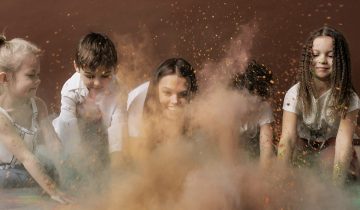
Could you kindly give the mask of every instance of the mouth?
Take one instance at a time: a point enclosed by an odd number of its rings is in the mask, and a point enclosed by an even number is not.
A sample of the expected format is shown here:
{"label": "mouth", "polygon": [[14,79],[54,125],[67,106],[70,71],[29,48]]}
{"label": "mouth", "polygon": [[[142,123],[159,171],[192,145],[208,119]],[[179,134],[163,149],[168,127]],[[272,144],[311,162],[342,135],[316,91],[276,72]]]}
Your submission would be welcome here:
{"label": "mouth", "polygon": [[178,107],[172,106],[166,108],[169,110],[172,111],[177,111],[178,109]]}
{"label": "mouth", "polygon": [[315,66],[316,70],[321,71],[327,71],[331,68],[327,67],[316,67]]}

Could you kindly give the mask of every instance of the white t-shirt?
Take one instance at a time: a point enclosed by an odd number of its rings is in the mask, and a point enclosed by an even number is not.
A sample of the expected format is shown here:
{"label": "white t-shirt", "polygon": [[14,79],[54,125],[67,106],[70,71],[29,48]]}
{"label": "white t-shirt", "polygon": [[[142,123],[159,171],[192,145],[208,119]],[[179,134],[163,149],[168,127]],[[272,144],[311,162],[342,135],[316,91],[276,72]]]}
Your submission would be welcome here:
{"label": "white t-shirt", "polygon": [[[72,143],[79,141],[81,137],[77,122],[76,109],[76,105],[82,103],[85,99],[89,92],[85,85],[80,78],[80,73],[75,72],[72,77],[65,82],[61,91],[61,111],[59,116],[53,120],[53,125],[58,136],[66,146],[66,141],[73,141]],[[116,151],[120,151],[123,138],[123,130],[125,123],[125,113],[124,108],[118,100],[118,85],[114,79],[110,87],[110,93],[109,93],[98,98],[96,102],[102,114],[102,120],[107,129],[108,133],[109,153]]]}
{"label": "white t-shirt", "polygon": [[247,123],[242,124],[239,129],[240,133],[240,136],[245,138],[248,139],[253,139],[257,137],[259,135],[260,131],[260,127],[263,125],[272,123],[274,120],[274,118],[271,105],[267,102],[265,101],[263,102],[259,102],[262,104],[258,106],[261,107],[259,116],[260,116],[259,120],[257,122]]}
{"label": "white t-shirt", "polygon": [[128,119],[128,135],[131,137],[138,137],[140,134],[140,128],[142,119],[144,103],[146,98],[147,93],[150,82],[145,82],[129,92],[128,97],[127,103]]}
{"label": "white t-shirt", "polygon": [[[311,110],[309,116],[305,116],[302,110],[301,105],[298,101],[298,95],[300,84],[299,82],[292,87],[287,92],[284,99],[283,110],[294,113],[298,116],[297,128],[299,137],[310,140],[315,140],[320,142],[328,140],[330,138],[336,137],[340,122],[341,118],[340,113],[336,113],[330,108],[331,102],[331,91],[330,89],[324,93],[317,99],[312,95],[312,105]],[[358,95],[354,93],[351,100],[348,108],[348,112],[360,109],[359,99]],[[354,133],[354,138],[357,138],[355,134]]]}

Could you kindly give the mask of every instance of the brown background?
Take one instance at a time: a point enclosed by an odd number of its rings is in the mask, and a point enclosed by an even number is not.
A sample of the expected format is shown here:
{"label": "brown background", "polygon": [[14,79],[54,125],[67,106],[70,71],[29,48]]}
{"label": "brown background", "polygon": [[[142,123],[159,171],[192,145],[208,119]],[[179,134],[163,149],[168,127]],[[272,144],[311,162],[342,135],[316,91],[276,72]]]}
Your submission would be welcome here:
{"label": "brown background", "polygon": [[289,88],[295,77],[293,70],[297,65],[300,54],[301,44],[307,37],[309,32],[326,24],[332,25],[344,33],[348,40],[352,56],[353,82],[357,90],[360,90],[359,74],[360,62],[359,58],[360,50],[360,27],[356,20],[360,20],[360,0],[332,0],[328,1],[316,0],[219,0],[197,1],[186,0],[178,1],[156,0],[93,0],[89,1],[79,0],[1,0],[0,13],[0,27],[5,33],[8,39],[16,37],[26,38],[40,46],[45,52],[42,58],[42,83],[38,93],[56,112],[59,104],[60,87],[73,71],[72,64],[75,47],[81,36],[90,31],[99,31],[109,34],[119,46],[120,55],[120,75],[135,75],[137,84],[164,59],[175,56],[181,56],[190,61],[197,69],[201,69],[204,62],[208,60],[216,61],[223,57],[225,49],[230,39],[239,34],[241,25],[254,21],[258,27],[258,31],[255,35],[251,55],[255,58],[269,67],[275,74],[278,93],[277,105],[279,110],[284,90]]}

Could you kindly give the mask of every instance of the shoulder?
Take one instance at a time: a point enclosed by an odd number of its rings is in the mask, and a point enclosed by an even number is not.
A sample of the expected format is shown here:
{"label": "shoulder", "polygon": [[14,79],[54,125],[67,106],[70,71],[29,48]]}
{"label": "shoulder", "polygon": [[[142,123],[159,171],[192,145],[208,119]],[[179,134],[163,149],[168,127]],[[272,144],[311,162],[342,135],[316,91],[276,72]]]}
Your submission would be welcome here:
{"label": "shoulder", "polygon": [[9,129],[12,125],[13,125],[9,117],[10,116],[8,116],[4,113],[0,112],[0,130],[2,134],[5,130]]}
{"label": "shoulder", "polygon": [[297,83],[291,87],[286,93],[285,96],[285,100],[297,100],[300,86],[300,83]]}
{"label": "shoulder", "polygon": [[283,110],[295,113],[297,113],[299,112],[298,107],[298,95],[299,91],[300,83],[298,83],[294,85],[286,92],[283,103]]}
{"label": "shoulder", "polygon": [[349,112],[360,109],[360,101],[359,97],[357,93],[353,91],[351,95],[350,104],[349,102],[348,111]]}
{"label": "shoulder", "polygon": [[136,98],[140,95],[144,94],[146,97],[146,95],[150,82],[148,81],[138,86],[131,91],[129,92],[127,102],[127,109],[129,108],[132,103],[135,99]]}
{"label": "shoulder", "polygon": [[297,83],[291,87],[287,92],[286,94],[288,94],[297,95],[299,91],[300,85],[300,83]]}
{"label": "shoulder", "polygon": [[80,80],[81,82],[80,73],[76,72],[64,83],[64,84],[61,91],[62,94],[72,90],[77,89],[79,88]]}
{"label": "shoulder", "polygon": [[262,104],[263,109],[265,113],[271,113],[272,114],[273,113],[272,108],[272,104],[268,101],[264,101]]}
{"label": "shoulder", "polygon": [[265,124],[269,124],[273,122],[274,120],[273,112],[272,110],[272,106],[270,102],[266,101],[262,102],[260,105],[261,109],[262,107],[261,111],[261,115],[259,121],[259,125],[261,126]]}
{"label": "shoulder", "polygon": [[352,101],[360,102],[358,101],[360,100],[358,94],[354,91],[352,91],[351,98]]}

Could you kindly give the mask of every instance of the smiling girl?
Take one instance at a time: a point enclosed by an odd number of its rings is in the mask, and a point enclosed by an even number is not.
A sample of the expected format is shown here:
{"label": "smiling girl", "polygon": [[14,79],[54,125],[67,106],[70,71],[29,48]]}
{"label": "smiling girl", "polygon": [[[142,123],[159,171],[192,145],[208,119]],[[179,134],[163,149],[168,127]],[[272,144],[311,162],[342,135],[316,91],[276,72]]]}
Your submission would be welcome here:
{"label": "smiling girl", "polygon": [[29,42],[18,38],[6,41],[4,36],[0,36],[0,187],[10,188],[15,187],[26,187],[35,185],[34,179],[53,199],[63,203],[67,203],[71,201],[66,195],[59,190],[55,183],[46,173],[43,166],[35,155],[36,152],[43,140],[47,147],[53,155],[59,154],[60,144],[50,124],[47,120],[47,109],[45,103],[35,95],[40,83],[39,72],[40,74],[40,65],[39,60],[40,50],[36,46]]}
{"label": "smiling girl", "polygon": [[135,146],[129,146],[132,148],[141,148],[150,151],[155,148],[159,143],[173,142],[180,138],[188,132],[189,123],[188,120],[188,105],[197,91],[197,81],[194,69],[187,61],[181,58],[171,58],[163,62],[154,73],[150,81],[139,86],[129,93],[128,102],[128,114],[129,136],[132,138],[141,138],[141,140],[132,140],[128,143]]}
{"label": "smiling girl", "polygon": [[[291,162],[295,149],[299,152],[295,156],[302,162],[311,163],[316,162],[319,167],[332,168],[335,183],[341,185],[345,182],[353,155],[353,144],[354,132],[359,106],[359,98],[354,89],[351,82],[351,72],[350,55],[347,42],[342,34],[333,28],[325,26],[312,33],[304,47],[300,64],[300,78],[298,83],[289,89],[285,96],[283,107],[284,111],[283,114],[282,133],[279,145],[278,154],[279,158],[285,162]],[[352,172],[356,174],[357,170]]]}

